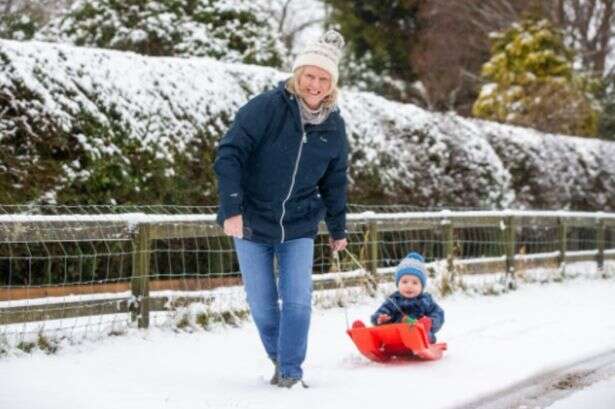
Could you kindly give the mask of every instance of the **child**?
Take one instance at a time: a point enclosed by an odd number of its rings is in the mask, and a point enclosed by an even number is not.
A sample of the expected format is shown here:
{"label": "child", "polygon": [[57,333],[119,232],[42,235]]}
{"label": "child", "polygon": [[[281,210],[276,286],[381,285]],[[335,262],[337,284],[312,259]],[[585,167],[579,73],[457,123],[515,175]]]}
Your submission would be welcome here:
{"label": "child", "polygon": [[387,323],[400,323],[407,316],[417,320],[423,317],[428,317],[431,321],[432,326],[429,332],[429,337],[431,344],[436,342],[435,334],[442,326],[444,322],[444,312],[432,298],[430,294],[423,292],[427,282],[427,276],[423,258],[419,253],[411,252],[399,264],[395,273],[395,278],[398,291],[390,295],[372,316],[371,320],[374,325],[379,325]]}

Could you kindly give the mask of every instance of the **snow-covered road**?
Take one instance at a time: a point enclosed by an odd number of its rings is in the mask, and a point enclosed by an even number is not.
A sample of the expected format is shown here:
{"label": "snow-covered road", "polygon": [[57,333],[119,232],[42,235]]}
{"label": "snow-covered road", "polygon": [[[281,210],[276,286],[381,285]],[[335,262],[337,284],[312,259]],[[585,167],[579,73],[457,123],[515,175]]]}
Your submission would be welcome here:
{"label": "snow-covered road", "polygon": [[[615,344],[615,280],[594,280],[578,279],[561,283],[525,285],[515,292],[498,296],[478,296],[456,295],[439,301],[446,312],[446,322],[438,338],[448,343],[449,350],[441,361],[379,364],[368,361],[358,354],[345,332],[344,309],[318,309],[314,311],[305,376],[309,389],[280,390],[267,384],[272,368],[261,348],[254,326],[250,322],[239,328],[218,328],[211,332],[200,331],[190,334],[155,329],[107,339],[100,343],[91,343],[65,348],[55,355],[47,356],[40,353],[25,357],[10,357],[0,361],[0,409],[136,409],[175,408],[314,409],[362,407],[380,408],[404,406],[424,409],[454,407],[506,388],[527,378],[612,349]],[[350,318],[366,319],[382,300],[377,299],[349,307]],[[602,395],[602,400],[611,399],[615,408],[615,393]]]}

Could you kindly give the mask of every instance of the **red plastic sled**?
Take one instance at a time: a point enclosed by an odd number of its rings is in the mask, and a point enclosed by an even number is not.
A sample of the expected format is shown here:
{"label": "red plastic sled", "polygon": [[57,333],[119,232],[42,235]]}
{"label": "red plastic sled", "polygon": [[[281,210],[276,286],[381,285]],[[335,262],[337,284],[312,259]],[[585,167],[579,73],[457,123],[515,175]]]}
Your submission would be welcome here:
{"label": "red plastic sled", "polygon": [[352,328],[346,331],[361,353],[370,360],[378,362],[387,362],[393,357],[414,357],[425,360],[439,360],[447,348],[447,343],[429,344],[428,334],[432,322],[428,319],[420,319],[413,324],[403,323],[366,327],[362,321],[358,320],[353,323]]}

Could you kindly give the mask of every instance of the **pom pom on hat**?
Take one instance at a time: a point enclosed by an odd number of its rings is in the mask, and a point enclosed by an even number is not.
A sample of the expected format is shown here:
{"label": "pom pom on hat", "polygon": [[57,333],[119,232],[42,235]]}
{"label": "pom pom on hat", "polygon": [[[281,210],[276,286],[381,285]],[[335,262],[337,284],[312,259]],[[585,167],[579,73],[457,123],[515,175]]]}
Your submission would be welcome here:
{"label": "pom pom on hat", "polygon": [[423,256],[416,252],[410,252],[399,264],[396,270],[395,275],[396,285],[398,285],[400,280],[402,276],[407,275],[412,275],[417,277],[421,282],[423,289],[424,289],[427,283],[427,278],[426,269],[424,264],[424,260]]}
{"label": "pom pom on hat", "polygon": [[336,85],[339,75],[338,66],[342,53],[345,42],[341,34],[334,30],[329,30],[317,41],[309,44],[299,53],[293,64],[292,69],[293,72],[300,67],[310,65],[318,67],[325,70],[331,74],[332,82]]}

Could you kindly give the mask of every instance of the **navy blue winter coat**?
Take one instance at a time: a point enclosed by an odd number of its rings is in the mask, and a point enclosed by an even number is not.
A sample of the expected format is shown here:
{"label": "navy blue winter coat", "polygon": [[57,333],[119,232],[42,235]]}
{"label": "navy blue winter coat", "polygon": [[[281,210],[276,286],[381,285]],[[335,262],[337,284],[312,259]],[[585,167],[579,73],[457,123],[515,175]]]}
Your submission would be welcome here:
{"label": "navy blue winter coat", "polygon": [[404,315],[417,319],[427,315],[432,321],[432,327],[429,334],[430,342],[436,342],[435,333],[440,330],[444,322],[444,312],[440,306],[435,302],[430,294],[423,292],[419,296],[412,298],[405,297],[397,291],[390,295],[371,317],[371,321],[373,325],[377,325],[378,315],[383,314],[389,315],[391,319],[388,323],[397,323],[402,321]]}
{"label": "navy blue winter coat", "polygon": [[272,244],[299,238],[313,238],[317,233],[319,223],[324,216],[330,235],[335,239],[345,238],[348,141],[346,136],[345,125],[338,109],[334,110],[324,122],[318,125],[302,126],[297,98],[286,90],[284,81],[280,83],[276,89],[259,94],[240,108],[231,127],[220,142],[214,166],[217,175],[220,205],[217,220],[221,225],[228,218],[242,213],[244,225],[244,239]]}

